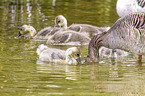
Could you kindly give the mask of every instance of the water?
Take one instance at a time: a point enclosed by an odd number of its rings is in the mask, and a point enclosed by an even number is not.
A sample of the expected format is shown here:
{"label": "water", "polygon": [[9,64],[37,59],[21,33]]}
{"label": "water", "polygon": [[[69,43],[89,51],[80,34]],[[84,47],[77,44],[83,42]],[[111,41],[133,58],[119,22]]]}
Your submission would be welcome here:
{"label": "water", "polygon": [[[145,92],[145,66],[144,59],[142,65],[137,64],[136,57],[130,58],[123,58],[112,60],[110,58],[106,58],[100,59],[100,63],[88,65],[84,64],[75,66],[73,65],[55,64],[51,64],[47,62],[40,64],[37,60],[38,56],[37,56],[36,52],[37,46],[46,42],[44,41],[37,41],[25,39],[15,39],[18,33],[18,28],[24,24],[32,25],[38,31],[45,27],[50,26],[54,26],[54,20],[55,16],[62,14],[68,19],[68,25],[71,25],[73,23],[82,23],[89,24],[101,27],[111,26],[115,21],[119,18],[116,12],[115,5],[116,7],[116,0],[54,0],[54,2],[51,0],[16,0],[0,0],[0,33],[0,78],[0,96],[47,96],[51,95],[56,96],[56,95],[71,96],[144,96]],[[82,54],[82,60],[86,59],[87,51],[87,46],[80,46]],[[52,47],[62,49],[66,49],[71,46],[49,46]]]}

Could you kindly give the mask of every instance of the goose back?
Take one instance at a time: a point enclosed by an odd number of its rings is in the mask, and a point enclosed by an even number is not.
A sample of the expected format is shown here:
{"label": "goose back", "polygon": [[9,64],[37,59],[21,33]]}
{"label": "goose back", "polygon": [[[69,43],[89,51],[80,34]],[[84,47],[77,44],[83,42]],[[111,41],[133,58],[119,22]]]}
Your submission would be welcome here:
{"label": "goose back", "polygon": [[51,27],[47,27],[43,29],[38,32],[34,37],[36,40],[36,38],[39,39],[48,39],[49,33],[50,35],[53,28]]}
{"label": "goose back", "polygon": [[140,50],[140,49],[144,47],[145,41],[145,13],[137,13],[135,14],[131,14],[127,16],[126,16],[123,18],[121,18],[115,22],[108,32],[109,32],[107,39],[102,42],[106,43],[110,42],[110,44],[105,44],[103,45],[107,45],[107,47],[115,49],[121,49],[131,52],[133,52],[134,54],[135,50],[139,53],[144,53],[145,51],[144,49]]}
{"label": "goose back", "polygon": [[36,52],[39,56],[39,60],[44,61],[53,62],[61,60],[65,60],[66,57],[65,52],[66,51],[58,49],[52,48],[50,48],[44,45],[44,44],[40,44],[42,45],[39,45],[36,51]]}
{"label": "goose back", "polygon": [[84,34],[74,31],[61,31],[63,32],[58,32],[48,38],[47,43],[47,44],[58,45],[84,45],[89,44],[89,42],[91,39],[87,36],[84,35]]}
{"label": "goose back", "polygon": [[52,48],[50,48],[43,44],[42,44],[40,45],[39,45],[36,51],[36,52],[39,56],[39,59],[37,60],[42,61],[46,61],[55,63],[68,64],[75,64],[75,65],[79,63],[81,63],[81,59],[80,56],[81,58],[81,53],[79,49],[80,48],[75,47],[71,47],[66,50],[66,51],[58,49]]}
{"label": "goose back", "polygon": [[75,31],[80,32],[84,34],[85,33],[89,36],[91,37],[95,35],[100,34],[105,31],[107,31],[111,28],[109,27],[99,27],[87,24],[73,24],[68,27],[68,28]]}

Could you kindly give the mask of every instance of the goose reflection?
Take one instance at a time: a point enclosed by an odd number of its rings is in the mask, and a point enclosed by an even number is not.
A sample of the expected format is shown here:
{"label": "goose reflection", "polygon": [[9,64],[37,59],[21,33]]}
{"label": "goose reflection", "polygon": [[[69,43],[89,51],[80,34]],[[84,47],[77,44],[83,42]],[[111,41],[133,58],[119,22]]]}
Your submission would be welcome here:
{"label": "goose reflection", "polygon": [[[78,78],[78,75],[77,75],[80,70],[81,70],[79,66],[74,66],[66,64],[56,64],[55,62],[55,64],[51,62],[42,62],[38,60],[37,63],[37,72],[40,73],[45,73],[48,75],[46,76],[52,79],[50,80],[54,80],[59,78],[58,77],[65,80],[72,80],[75,81],[73,80],[78,80],[79,76]],[[51,86],[53,84],[52,82]]]}

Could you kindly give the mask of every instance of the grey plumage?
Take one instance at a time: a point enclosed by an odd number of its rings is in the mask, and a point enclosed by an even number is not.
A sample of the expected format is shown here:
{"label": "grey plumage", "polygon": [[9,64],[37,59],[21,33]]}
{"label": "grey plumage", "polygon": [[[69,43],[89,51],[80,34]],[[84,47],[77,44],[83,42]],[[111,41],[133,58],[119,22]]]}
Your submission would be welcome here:
{"label": "grey plumage", "polygon": [[43,61],[41,62],[46,61],[55,63],[68,64],[75,64],[75,65],[79,63],[81,63],[81,59],[80,56],[81,58],[81,53],[79,48],[75,47],[71,47],[66,50],[66,51],[58,49],[52,48],[50,48],[43,44],[42,44],[40,45],[39,45],[36,51],[36,52],[39,56],[38,62],[39,61]]}
{"label": "grey plumage", "polygon": [[141,6],[143,8],[145,5],[145,0],[137,0],[139,6]]}
{"label": "grey plumage", "polygon": [[48,38],[47,43],[47,44],[56,45],[87,45],[91,39],[87,36],[84,35],[84,34],[74,31],[65,31],[61,32],[58,32]]}
{"label": "grey plumage", "polygon": [[113,25],[107,32],[103,32],[102,34],[99,34],[93,37],[90,42],[89,45],[88,52],[88,56],[86,60],[86,62],[98,62],[99,60],[99,51],[98,51],[101,46],[107,47],[113,49],[119,49],[123,50],[139,55],[144,55],[145,53],[145,20],[145,13],[134,13],[136,14],[131,14],[117,20]]}

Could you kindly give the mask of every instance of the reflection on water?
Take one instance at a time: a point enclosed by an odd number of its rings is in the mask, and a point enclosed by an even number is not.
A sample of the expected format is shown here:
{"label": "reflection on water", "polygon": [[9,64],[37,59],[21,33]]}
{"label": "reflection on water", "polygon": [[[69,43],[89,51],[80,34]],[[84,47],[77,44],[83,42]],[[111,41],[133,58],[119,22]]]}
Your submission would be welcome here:
{"label": "reflection on water", "polygon": [[[45,62],[37,62],[38,55],[37,57],[36,50],[39,44],[45,44],[45,41],[22,39],[15,39],[18,33],[18,28],[24,24],[32,25],[36,28],[37,32],[43,28],[49,26],[54,26],[54,20],[55,16],[61,14],[65,16],[68,20],[68,25],[71,25],[73,23],[80,23],[91,24],[97,26],[111,26],[119,17],[117,16],[115,7],[116,5],[116,0],[53,0],[1,0],[0,3],[0,33],[0,78],[0,96],[36,96],[59,95],[66,95],[64,96],[72,95],[76,96],[80,95],[105,96],[131,96],[129,95],[138,96],[144,96],[145,92],[145,82],[145,74],[144,59],[142,65],[138,65],[136,61],[136,57],[129,57],[119,58],[112,60],[109,58],[102,58],[99,63],[95,64],[89,65],[84,64],[75,66],[73,65],[56,64]],[[87,46],[79,46],[81,50],[82,54],[82,60],[85,60],[87,53]],[[61,49],[66,49],[71,46],[49,46],[49,47]]]}

